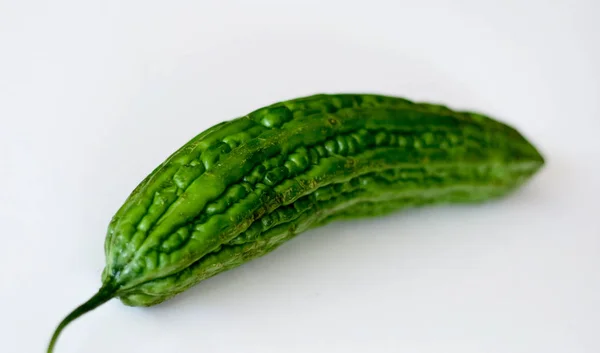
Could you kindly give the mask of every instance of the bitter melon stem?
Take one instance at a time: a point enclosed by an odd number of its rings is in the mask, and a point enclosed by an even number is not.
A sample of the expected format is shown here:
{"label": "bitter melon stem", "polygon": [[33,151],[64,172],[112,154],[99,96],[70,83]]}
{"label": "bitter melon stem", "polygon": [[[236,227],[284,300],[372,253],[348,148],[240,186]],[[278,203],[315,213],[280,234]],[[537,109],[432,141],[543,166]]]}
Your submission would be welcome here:
{"label": "bitter melon stem", "polygon": [[87,301],[79,306],[63,319],[57,327],[50,341],[47,351],[47,353],[52,353],[56,344],[58,338],[64,328],[70,323],[84,314],[94,309],[108,301],[114,297],[116,293],[116,288],[110,284],[104,284],[94,296],[93,296]]}

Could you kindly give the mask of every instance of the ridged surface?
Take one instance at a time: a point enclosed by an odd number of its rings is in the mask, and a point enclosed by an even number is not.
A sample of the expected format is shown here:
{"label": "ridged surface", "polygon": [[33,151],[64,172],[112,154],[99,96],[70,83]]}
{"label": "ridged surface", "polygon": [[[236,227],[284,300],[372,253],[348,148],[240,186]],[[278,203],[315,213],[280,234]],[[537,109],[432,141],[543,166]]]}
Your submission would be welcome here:
{"label": "ridged surface", "polygon": [[109,227],[105,247],[107,263],[102,281],[114,285],[121,300],[128,305],[153,305],[165,300],[209,277],[267,253],[302,231],[339,219],[380,215],[406,208],[429,204],[483,201],[509,193],[527,180],[543,165],[543,158],[531,144],[513,128],[479,114],[455,112],[439,105],[413,103],[404,99],[372,95],[318,95],[275,104],[238,119],[217,125],[194,138],[157,168],[137,187],[114,217]]}

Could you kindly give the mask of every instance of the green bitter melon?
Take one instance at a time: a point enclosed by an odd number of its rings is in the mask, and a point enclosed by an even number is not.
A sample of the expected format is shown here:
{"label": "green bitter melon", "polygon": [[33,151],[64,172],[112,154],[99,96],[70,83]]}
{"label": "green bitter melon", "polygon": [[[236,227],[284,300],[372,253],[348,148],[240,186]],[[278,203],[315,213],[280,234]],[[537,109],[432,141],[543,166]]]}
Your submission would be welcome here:
{"label": "green bitter melon", "polygon": [[64,319],[54,333],[47,352],[51,352],[60,333],[67,324],[84,313],[115,297],[130,306],[151,306],[166,300],[203,280],[270,252],[299,233],[335,220],[382,215],[405,208],[431,204],[481,202],[502,196],[518,188],[543,166],[544,159],[534,146],[512,127],[478,113],[455,111],[440,105],[413,102],[400,98],[369,94],[322,94],[272,104],[242,117],[216,125],[198,135],[173,154],[142,181],[130,195],[109,224],[105,245],[106,263],[99,292]]}

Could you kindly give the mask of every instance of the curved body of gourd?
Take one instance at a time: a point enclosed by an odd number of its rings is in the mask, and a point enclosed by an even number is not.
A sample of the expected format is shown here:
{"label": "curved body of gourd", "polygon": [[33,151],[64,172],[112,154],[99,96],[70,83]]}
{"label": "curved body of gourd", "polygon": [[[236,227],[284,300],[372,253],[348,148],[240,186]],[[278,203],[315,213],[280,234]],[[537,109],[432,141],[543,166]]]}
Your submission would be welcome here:
{"label": "curved body of gourd", "polygon": [[428,204],[483,201],[506,194],[527,180],[543,163],[543,159],[535,148],[513,128],[482,115],[454,111],[438,105],[412,103],[404,99],[375,95],[318,95],[275,104],[234,120],[217,125],[196,137],[171,156],[138,186],[111,221],[106,242],[106,265],[102,281],[113,283],[121,300],[128,305],[145,306],[159,303],[211,276],[263,255],[305,230],[336,219],[378,215],[403,208]]}
{"label": "curved body of gourd", "polygon": [[312,95],[311,96],[277,103],[255,111],[243,117],[216,125],[192,139],[147,176],[129,196],[110,222],[105,243],[106,265],[102,275],[102,286],[97,294],[71,312],[57,327],[48,347],[50,353],[64,327],[80,316],[114,297],[131,306],[151,306],[168,299],[205,279],[266,254],[301,232],[335,220],[383,215],[405,208],[432,204],[481,202],[502,196],[518,188],[543,166],[544,160],[536,148],[514,129],[498,121],[476,113],[460,112],[438,105],[412,102],[401,98],[364,94]]}

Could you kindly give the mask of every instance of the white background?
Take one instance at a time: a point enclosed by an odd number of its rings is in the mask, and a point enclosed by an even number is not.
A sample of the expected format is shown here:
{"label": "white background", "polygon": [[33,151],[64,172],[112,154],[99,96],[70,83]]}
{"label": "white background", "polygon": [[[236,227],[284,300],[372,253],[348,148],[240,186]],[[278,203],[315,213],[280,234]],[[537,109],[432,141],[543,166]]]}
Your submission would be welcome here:
{"label": "white background", "polygon": [[0,2],[0,214],[1,244],[0,337],[3,352],[43,352],[57,322],[97,290],[104,262],[102,241],[110,218],[139,181],[170,154],[196,134],[218,122],[234,118],[276,101],[317,93],[373,92],[443,103],[455,108],[480,110],[517,127],[538,146],[548,161],[543,171],[515,196],[481,207],[440,207],[407,212],[384,218],[334,224],[302,235],[268,256],[207,281],[172,300],[152,308],[128,308],[115,299],[76,321],[62,334],[55,352],[178,352],[315,353],[319,352],[502,353],[600,352],[600,234],[598,201],[600,197],[600,3],[594,0],[476,1],[15,1]]}

